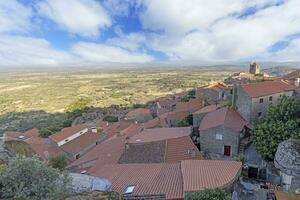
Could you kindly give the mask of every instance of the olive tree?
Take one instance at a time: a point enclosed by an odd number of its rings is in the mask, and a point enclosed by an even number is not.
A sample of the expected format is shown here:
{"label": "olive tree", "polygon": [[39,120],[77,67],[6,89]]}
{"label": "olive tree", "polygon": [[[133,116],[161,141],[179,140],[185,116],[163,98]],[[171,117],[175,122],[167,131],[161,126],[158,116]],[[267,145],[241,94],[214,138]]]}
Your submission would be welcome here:
{"label": "olive tree", "polygon": [[17,156],[9,161],[9,162],[5,168],[2,172],[0,178],[0,186],[1,196],[7,198],[22,198],[35,199],[55,199],[59,195],[65,193],[69,187],[70,179],[66,173],[61,173],[58,169],[52,168],[35,156],[31,157]]}

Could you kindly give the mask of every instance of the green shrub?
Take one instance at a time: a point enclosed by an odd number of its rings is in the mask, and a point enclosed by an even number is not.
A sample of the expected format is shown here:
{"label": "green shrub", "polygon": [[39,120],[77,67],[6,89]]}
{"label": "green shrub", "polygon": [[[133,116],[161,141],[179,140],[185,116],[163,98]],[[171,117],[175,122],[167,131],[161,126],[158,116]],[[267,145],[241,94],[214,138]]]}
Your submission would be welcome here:
{"label": "green shrub", "polygon": [[209,189],[199,192],[187,193],[187,194],[184,199],[187,200],[229,200],[231,199],[230,194],[228,194],[224,191],[220,189]]}
{"label": "green shrub", "polygon": [[2,186],[0,189],[0,193],[3,198],[20,198],[37,200],[44,199],[57,199],[58,195],[62,194],[66,192],[70,182],[69,176],[65,173],[61,173],[58,169],[55,169],[47,165],[36,156],[32,157],[18,156],[10,160],[6,168],[0,177],[0,185]]}
{"label": "green shrub", "polygon": [[59,155],[55,157],[51,157],[49,160],[49,165],[54,168],[56,168],[60,170],[64,170],[68,163],[68,162],[67,158],[65,154],[59,154]]}
{"label": "green shrub", "polygon": [[107,115],[103,118],[104,121],[111,122],[118,122],[118,117],[117,116]]}

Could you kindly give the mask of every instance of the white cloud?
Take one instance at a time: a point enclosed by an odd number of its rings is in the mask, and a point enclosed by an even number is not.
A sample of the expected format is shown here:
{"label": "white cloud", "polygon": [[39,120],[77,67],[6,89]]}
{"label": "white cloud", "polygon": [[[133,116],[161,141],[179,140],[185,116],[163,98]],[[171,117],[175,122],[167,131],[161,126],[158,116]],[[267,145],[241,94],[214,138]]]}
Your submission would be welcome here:
{"label": "white cloud", "polygon": [[62,29],[75,34],[88,37],[94,37],[99,35],[101,28],[109,27],[111,24],[111,20],[105,9],[101,5],[100,3],[94,0],[46,0],[39,3],[38,6],[39,14],[52,20],[59,25]]}
{"label": "white cloud", "polygon": [[85,61],[93,63],[104,63],[108,62],[123,63],[144,63],[149,62],[153,60],[153,57],[150,56],[144,53],[136,53],[117,47],[113,46],[94,43],[80,42],[76,44],[72,47],[72,52],[80,57],[84,61]]}
{"label": "white cloud", "polygon": [[14,36],[0,35],[0,66],[18,67],[39,66],[43,67],[44,66],[58,66],[64,64],[70,63],[74,63],[75,59],[73,56],[66,52],[57,50],[52,47],[49,42],[43,39],[39,39],[30,37]]}
{"label": "white cloud", "polygon": [[208,1],[200,0],[191,1],[179,0],[167,0],[163,1],[155,0],[144,0],[145,10],[141,15],[141,21],[144,27],[151,30],[162,30],[164,34],[154,34],[148,35],[147,39],[149,47],[166,53],[173,60],[196,61],[229,61],[244,60],[249,58],[258,57],[262,54],[265,54],[272,45],[281,40],[285,40],[287,36],[300,32],[300,14],[299,9],[300,5],[300,1],[296,0],[289,0],[280,6],[272,6],[259,10],[255,14],[242,18],[236,17],[250,7],[262,8],[267,4],[279,2],[261,0],[251,1],[231,0],[227,1],[219,0],[212,0]]}
{"label": "white cloud", "polygon": [[0,32],[21,32],[23,33],[28,32],[31,27],[31,25],[30,18],[31,18],[33,14],[31,9],[27,7],[26,7],[15,0],[11,0],[7,1],[2,0],[1,2],[0,0]]}

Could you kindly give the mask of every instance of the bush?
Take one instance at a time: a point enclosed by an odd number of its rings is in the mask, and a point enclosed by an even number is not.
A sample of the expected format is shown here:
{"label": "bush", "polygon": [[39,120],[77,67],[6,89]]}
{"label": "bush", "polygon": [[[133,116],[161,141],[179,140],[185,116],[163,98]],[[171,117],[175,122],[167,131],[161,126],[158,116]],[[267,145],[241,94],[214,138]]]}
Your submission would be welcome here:
{"label": "bush", "polygon": [[283,96],[277,105],[270,106],[267,113],[263,119],[258,122],[252,132],[253,134],[253,141],[256,149],[265,159],[269,160],[273,160],[279,143],[283,141],[291,138],[300,139],[300,101],[293,97]]}
{"label": "bush", "polygon": [[59,155],[55,157],[51,157],[49,160],[49,165],[54,168],[61,170],[64,170],[68,163],[68,162],[67,158],[65,154],[59,154]]}
{"label": "bush", "polygon": [[185,120],[183,120],[177,123],[177,127],[187,127],[191,125]]}
{"label": "bush", "polygon": [[79,110],[83,110],[88,107],[88,105],[91,101],[91,99],[87,98],[82,98],[80,99],[79,99],[75,101],[67,106],[66,105],[65,111],[68,112],[73,112]]}
{"label": "bush", "polygon": [[44,199],[56,199],[57,196],[66,192],[70,182],[69,176],[65,173],[60,173],[60,171],[49,166],[48,166],[36,156],[32,157],[17,156],[9,161],[8,165],[0,177],[1,193],[2,197],[7,198],[21,198],[37,200]]}
{"label": "bush", "polygon": [[187,194],[184,199],[187,200],[229,200],[231,199],[230,194],[228,194],[224,191],[220,189],[209,189],[199,192],[187,193]]}
{"label": "bush", "polygon": [[117,116],[107,115],[103,118],[104,121],[111,122],[118,122],[118,117]]}

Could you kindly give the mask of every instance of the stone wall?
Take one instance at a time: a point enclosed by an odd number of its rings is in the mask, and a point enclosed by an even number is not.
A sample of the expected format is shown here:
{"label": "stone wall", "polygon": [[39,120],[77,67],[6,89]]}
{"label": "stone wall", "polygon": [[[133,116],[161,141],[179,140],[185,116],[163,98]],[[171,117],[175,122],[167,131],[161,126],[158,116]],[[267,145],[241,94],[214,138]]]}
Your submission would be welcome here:
{"label": "stone wall", "polygon": [[[206,130],[200,131],[200,147],[201,151],[204,151],[208,153],[222,154],[223,156],[224,152],[224,145],[227,145],[231,146],[231,155],[234,156],[238,155],[239,145],[239,137],[240,133],[234,131],[234,130],[227,128],[223,126],[220,126],[212,128]],[[216,138],[216,134],[220,134],[224,135],[222,140],[217,140]]]}

